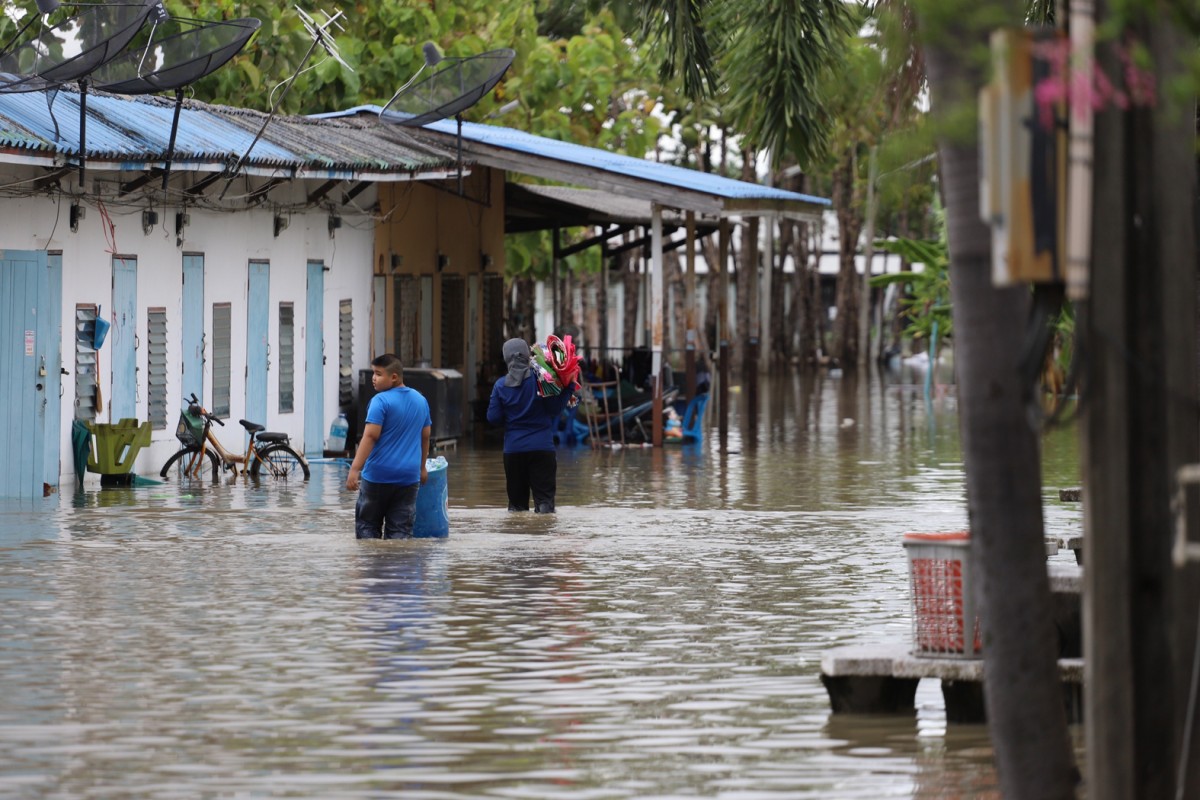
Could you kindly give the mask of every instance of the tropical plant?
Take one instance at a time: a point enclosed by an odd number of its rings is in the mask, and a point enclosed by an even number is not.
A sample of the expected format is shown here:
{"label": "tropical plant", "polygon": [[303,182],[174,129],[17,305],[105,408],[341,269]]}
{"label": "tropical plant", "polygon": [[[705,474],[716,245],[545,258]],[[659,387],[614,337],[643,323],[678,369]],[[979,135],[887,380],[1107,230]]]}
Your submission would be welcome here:
{"label": "tropical plant", "polygon": [[931,341],[940,350],[942,341],[951,337],[953,324],[950,290],[948,244],[944,234],[937,240],[922,240],[901,238],[877,241],[874,247],[900,256],[908,265],[922,265],[921,271],[911,270],[872,277],[871,287],[882,287],[893,284],[900,284],[906,292],[900,303],[900,314],[907,322],[903,332],[915,340]]}

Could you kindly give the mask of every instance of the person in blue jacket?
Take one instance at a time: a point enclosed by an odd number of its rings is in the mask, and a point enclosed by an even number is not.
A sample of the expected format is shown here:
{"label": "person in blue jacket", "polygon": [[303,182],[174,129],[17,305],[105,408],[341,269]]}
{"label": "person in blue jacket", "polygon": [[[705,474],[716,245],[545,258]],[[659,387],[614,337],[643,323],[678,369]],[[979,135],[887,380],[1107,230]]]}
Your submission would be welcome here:
{"label": "person in blue jacket", "polygon": [[531,352],[529,344],[520,339],[511,339],[503,344],[502,353],[508,369],[507,374],[496,381],[490,397],[487,415],[488,423],[504,426],[504,463],[509,511],[528,511],[532,492],[535,513],[555,513],[555,504],[557,464],[554,442],[554,425],[572,395],[571,389],[556,395],[543,397],[538,394],[537,379],[531,366]]}
{"label": "person in blue jacket", "polygon": [[377,394],[371,398],[366,414],[364,431],[348,475],[346,489],[359,492],[355,512],[356,539],[380,538],[391,539],[412,537],[418,487],[429,479],[426,464],[431,432],[431,417],[428,402],[419,392],[403,384],[402,361],[390,352],[372,360],[372,382]]}

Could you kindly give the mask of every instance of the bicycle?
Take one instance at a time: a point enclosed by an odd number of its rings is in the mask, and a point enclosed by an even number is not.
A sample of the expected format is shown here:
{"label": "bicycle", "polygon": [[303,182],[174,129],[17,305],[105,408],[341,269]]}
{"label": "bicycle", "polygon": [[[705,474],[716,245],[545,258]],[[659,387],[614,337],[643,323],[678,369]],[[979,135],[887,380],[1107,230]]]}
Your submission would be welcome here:
{"label": "bicycle", "polygon": [[250,435],[245,453],[239,454],[224,447],[215,436],[212,429],[213,423],[224,427],[224,422],[203,408],[194,393],[189,398],[188,410],[181,413],[175,436],[183,446],[163,465],[159,477],[204,478],[211,472],[213,482],[217,482],[222,469],[230,470],[237,476],[239,469],[253,478],[266,477],[278,479],[287,479],[302,474],[304,481],[310,478],[310,468],[305,458],[290,447],[290,439],[287,433],[265,431],[265,426],[245,420],[238,420]]}

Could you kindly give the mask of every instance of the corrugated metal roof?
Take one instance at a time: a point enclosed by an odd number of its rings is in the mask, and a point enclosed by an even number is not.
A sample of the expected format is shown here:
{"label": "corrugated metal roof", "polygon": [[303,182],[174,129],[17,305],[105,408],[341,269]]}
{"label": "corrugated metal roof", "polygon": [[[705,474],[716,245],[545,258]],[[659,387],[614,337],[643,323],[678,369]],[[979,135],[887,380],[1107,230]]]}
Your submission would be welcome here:
{"label": "corrugated metal roof", "polygon": [[[652,211],[650,201],[616,195],[610,192],[572,187],[536,185],[530,184],[510,184],[514,195],[525,193],[579,210],[583,219],[595,218],[596,224],[614,222],[621,222],[648,225],[652,220]],[[662,214],[663,222],[680,225],[684,220],[681,214],[669,211]]]}
{"label": "corrugated metal roof", "polygon": [[[596,173],[612,175],[735,202],[723,204],[727,207],[746,206],[736,201],[748,201],[769,206],[780,204],[798,204],[814,208],[831,206],[828,199],[720,176],[674,165],[655,162],[605,150],[552,139],[501,126],[464,122],[462,128],[463,145],[477,144],[539,159],[548,159]],[[380,107],[365,105],[338,112],[314,116],[325,119],[379,115]],[[414,130],[434,131],[442,137],[458,135],[458,126],[455,120],[445,119]],[[482,163],[488,162],[482,152],[467,150]],[[382,118],[388,119],[390,112]]]}
{"label": "corrugated metal roof", "polygon": [[[306,173],[369,173],[373,174],[439,172],[456,168],[457,158],[450,150],[415,141],[379,137],[359,120],[318,120],[302,117],[275,117],[246,160],[246,166]],[[86,99],[86,159],[126,162],[134,169],[140,163],[162,161],[167,153],[175,101],[160,96],[130,97],[91,92]],[[51,107],[44,92],[0,94],[0,147],[31,154],[78,156],[80,135],[80,94],[76,91],[61,89]],[[180,117],[173,161],[179,170],[189,163],[210,166],[236,160],[249,148],[267,115],[262,112],[185,101]]]}

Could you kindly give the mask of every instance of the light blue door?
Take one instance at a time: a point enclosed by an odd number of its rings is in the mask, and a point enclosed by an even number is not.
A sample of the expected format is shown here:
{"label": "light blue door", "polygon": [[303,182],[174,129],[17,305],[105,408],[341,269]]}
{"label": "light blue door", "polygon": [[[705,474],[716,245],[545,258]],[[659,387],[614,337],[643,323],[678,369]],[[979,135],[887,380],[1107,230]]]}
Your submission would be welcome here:
{"label": "light blue door", "polygon": [[106,348],[112,363],[112,378],[109,402],[109,420],[114,423],[127,418],[136,418],[137,391],[138,387],[136,362],[137,332],[136,306],[137,302],[137,259],[133,257],[117,257],[113,258],[112,304],[110,319],[111,326],[105,345],[101,349],[100,356],[102,360]]}
{"label": "light blue door", "polygon": [[62,252],[50,252],[47,257],[47,282],[48,293],[43,307],[39,309],[39,329],[38,340],[43,343],[43,354],[39,356],[39,378],[44,381],[45,441],[44,483],[52,487],[58,487],[61,470],[61,387],[63,367],[62,362]]}
{"label": "light blue door", "polygon": [[269,263],[262,261],[250,261],[248,266],[246,403],[245,418],[252,422],[267,425],[267,384],[269,365]]}
{"label": "light blue door", "polygon": [[304,335],[305,343],[305,398],[304,451],[307,456],[319,457],[323,455],[324,441],[323,379],[324,371],[324,330],[323,319],[324,297],[324,263],[319,261],[309,261],[307,265],[307,287]]}
{"label": "light blue door", "polygon": [[205,337],[204,332],[204,256],[200,254],[184,254],[183,259],[182,347],[181,365],[182,373],[182,396],[184,403],[193,392],[203,404],[204,392]]}
{"label": "light blue door", "polygon": [[45,251],[0,251],[0,451],[6,455],[0,462],[0,496],[24,498],[42,497],[47,461],[46,422],[48,401],[46,379],[51,368],[57,366],[47,355],[45,348],[49,337],[43,319],[52,299]]}

